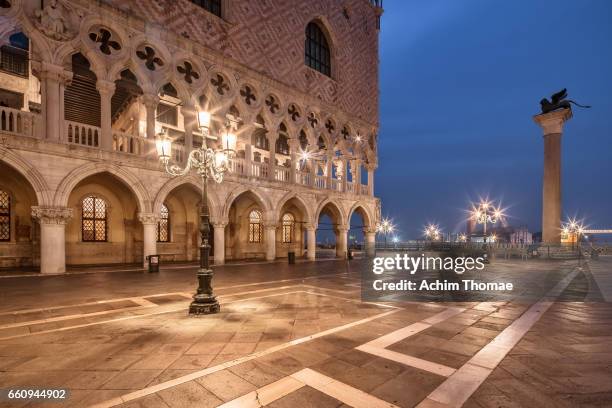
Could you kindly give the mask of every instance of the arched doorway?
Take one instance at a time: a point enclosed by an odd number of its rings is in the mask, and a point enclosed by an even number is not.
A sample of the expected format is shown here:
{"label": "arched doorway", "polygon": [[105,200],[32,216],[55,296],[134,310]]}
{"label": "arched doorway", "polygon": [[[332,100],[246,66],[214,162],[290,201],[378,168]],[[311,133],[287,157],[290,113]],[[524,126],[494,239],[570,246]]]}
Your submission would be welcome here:
{"label": "arched doorway", "polygon": [[71,191],[68,197],[68,207],[72,208],[73,216],[66,226],[66,264],[71,265],[91,265],[129,263],[140,263],[143,257],[143,230],[140,222],[137,217],[139,206],[138,201],[131,189],[119,178],[107,172],[101,172],[89,176],[80,181]]}
{"label": "arched doorway", "polygon": [[317,257],[344,257],[346,249],[346,226],[339,206],[331,200],[321,205],[317,214],[317,224],[318,226],[316,234],[317,250]]}
{"label": "arched doorway", "polygon": [[0,162],[0,172],[3,176],[0,180],[0,268],[8,268],[12,269],[27,268],[39,265],[40,241],[39,225],[32,220],[32,206],[38,205],[36,193],[33,187],[23,175],[10,165]]}
{"label": "arched doorway", "polygon": [[266,233],[266,221],[267,209],[260,197],[251,191],[245,191],[237,196],[231,203],[228,213],[228,225],[225,231],[225,251],[227,259],[237,260],[246,259],[267,259],[271,257],[275,257],[274,250],[270,254],[269,247],[275,248],[274,242],[269,242],[270,240],[275,241],[275,234]]}
{"label": "arched doorway", "polygon": [[276,253],[277,257],[287,257],[289,251],[295,252],[297,257],[305,255],[306,231],[306,225],[309,221],[308,214],[304,203],[296,197],[292,197],[282,204],[279,210],[277,223],[278,227],[276,231]]}
{"label": "arched doorway", "polygon": [[359,251],[370,256],[374,250],[375,238],[375,228],[372,219],[372,217],[368,212],[365,207],[357,203],[351,210],[349,217],[348,244],[348,248],[352,250]]}

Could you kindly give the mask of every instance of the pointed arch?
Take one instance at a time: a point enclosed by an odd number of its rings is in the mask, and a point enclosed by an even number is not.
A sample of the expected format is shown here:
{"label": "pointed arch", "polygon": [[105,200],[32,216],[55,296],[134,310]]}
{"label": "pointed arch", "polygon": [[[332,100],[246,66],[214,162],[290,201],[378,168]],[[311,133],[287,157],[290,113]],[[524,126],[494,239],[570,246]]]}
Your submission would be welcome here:
{"label": "pointed arch", "polygon": [[330,207],[331,211],[336,213],[335,216],[338,220],[337,220],[340,225],[346,225],[347,218],[342,206],[334,200],[330,198],[327,198],[320,202],[315,213],[315,217],[314,219],[315,223],[318,223],[322,212],[328,205]]}
{"label": "pointed arch", "polygon": [[244,194],[250,194],[258,204],[267,215],[273,208],[271,203],[267,197],[261,194],[255,190],[247,187],[241,186],[230,193],[226,199],[222,214],[222,219],[228,219],[231,206],[235,202],[237,198]]}
{"label": "pointed arch", "polygon": [[353,213],[358,212],[363,219],[364,227],[370,229],[375,228],[375,217],[368,208],[367,204],[357,201],[359,202],[354,203],[348,214],[347,223],[350,227],[350,221]]}
{"label": "pointed arch", "polygon": [[[161,210],[161,205],[166,201],[169,194],[175,189],[184,185],[189,185],[201,193],[201,179],[195,175],[190,175],[183,177],[178,177],[170,178],[162,187],[158,192],[156,196],[152,208],[152,212],[157,215]],[[216,192],[209,187],[207,192],[208,194],[208,201],[211,221],[215,221],[219,219],[220,204]]]}
{"label": "pointed arch", "polygon": [[54,205],[59,206],[67,206],[70,194],[79,182],[90,176],[100,173],[109,173],[122,182],[135,194],[139,212],[150,212],[151,206],[151,201],[147,190],[137,176],[121,167],[115,164],[104,162],[97,163],[89,163],[81,166],[74,169],[63,178],[56,191],[53,201]]}
{"label": "pointed arch", "polygon": [[307,204],[305,200],[297,193],[293,191],[289,191],[282,197],[275,207],[278,213],[276,218],[279,219],[282,217],[282,209],[290,200],[294,199],[297,204],[297,207],[302,211],[306,218],[306,222],[311,223],[315,222],[316,224],[317,220],[313,220],[313,215],[311,209],[310,211],[311,205]]}
{"label": "pointed arch", "polygon": [[51,196],[49,187],[45,179],[39,171],[25,159],[5,147],[0,146],[0,161],[11,167],[21,174],[30,184],[36,194],[37,204],[40,206],[51,205]]}

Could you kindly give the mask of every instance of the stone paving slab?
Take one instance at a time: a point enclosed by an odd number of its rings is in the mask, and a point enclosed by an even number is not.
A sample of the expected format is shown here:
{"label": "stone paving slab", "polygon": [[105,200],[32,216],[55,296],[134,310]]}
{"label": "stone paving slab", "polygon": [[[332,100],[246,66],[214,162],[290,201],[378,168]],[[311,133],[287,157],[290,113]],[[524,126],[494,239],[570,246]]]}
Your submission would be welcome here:
{"label": "stone paving slab", "polygon": [[[301,264],[293,269],[278,267],[272,279],[262,281],[262,274],[270,272],[265,265],[222,268],[218,279],[222,313],[197,319],[185,315],[194,280],[182,269],[153,276],[140,273],[112,273],[96,279],[89,275],[42,278],[26,290],[20,282],[35,278],[3,279],[2,290],[14,304],[0,306],[7,317],[6,324],[27,323],[21,327],[0,328],[0,387],[30,386],[43,380],[46,386],[71,388],[72,396],[66,404],[16,403],[7,406],[62,406],[183,407],[228,405],[272,387],[268,407],[310,406],[317,407],[358,405],[355,395],[363,395],[363,404],[408,407],[449,406],[426,398],[443,384],[447,378],[418,366],[419,361],[464,371],[478,354],[482,364],[494,364],[488,375],[463,405],[469,407],[539,407],[612,406],[612,308],[604,302],[554,301],[538,320],[530,321],[522,338],[504,354],[490,344],[525,315],[532,305],[505,301],[493,302],[367,304],[360,301],[359,273],[331,260],[317,265]],[[433,322],[423,330],[385,346],[386,350],[406,356],[407,364],[359,349],[362,345],[372,343],[424,321]],[[48,278],[53,280],[51,293],[64,299],[43,297],[53,309],[21,313],[32,306],[30,297]],[[587,280],[579,273],[562,293],[581,294]],[[528,265],[532,274],[559,266],[543,263]],[[436,319],[439,314],[456,307],[463,310],[444,319]],[[67,319],[42,323],[32,322],[42,316]],[[314,383],[297,383],[304,372]],[[499,268],[528,264],[504,262]],[[85,289],[97,280],[91,293]],[[125,403],[121,398],[133,394]]]}

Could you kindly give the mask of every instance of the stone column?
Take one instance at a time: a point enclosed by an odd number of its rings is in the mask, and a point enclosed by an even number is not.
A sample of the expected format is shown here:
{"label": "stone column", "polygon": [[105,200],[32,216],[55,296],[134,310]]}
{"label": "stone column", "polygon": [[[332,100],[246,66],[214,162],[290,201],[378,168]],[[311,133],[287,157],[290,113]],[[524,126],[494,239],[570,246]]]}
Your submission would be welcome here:
{"label": "stone column", "polygon": [[114,82],[105,80],[98,80],[96,85],[97,89],[100,94],[101,112],[101,148],[108,151],[113,150],[112,121],[111,112],[111,101],[116,87]]}
{"label": "stone column", "polygon": [[348,233],[348,228],[345,226],[338,226],[336,232],[336,256],[346,260],[347,253]]}
{"label": "stone column", "polygon": [[44,122],[46,137],[47,139],[60,142],[66,138],[63,137],[64,127],[63,106],[64,102],[63,97],[63,89],[67,81],[71,79],[72,73],[65,71],[62,67],[42,62],[41,78],[43,91],[42,93],[44,97],[41,102],[44,104],[44,111],[45,115]]}
{"label": "stone column", "polygon": [[146,257],[157,253],[157,247],[156,249],[157,239],[157,230],[158,220],[154,213],[138,213],[138,220],[142,223],[143,227],[143,264],[146,268],[147,262]]}
{"label": "stone column", "polygon": [[66,269],[65,238],[65,228],[73,213],[72,209],[67,207],[53,207],[33,206],[31,214],[33,218],[37,219],[40,225],[40,271],[42,274],[49,273],[64,273]]}
{"label": "stone column", "polygon": [[346,192],[347,190],[348,176],[349,167],[349,163],[344,159],[341,160],[342,169],[341,190],[342,192]]}
{"label": "stone column", "polygon": [[184,119],[185,149],[185,158],[187,158],[189,154],[193,149],[193,132],[198,126],[195,107],[192,102],[191,104],[187,104],[182,107],[181,110]]}
{"label": "stone column", "polygon": [[316,226],[308,224],[306,225],[307,235],[307,256],[308,260],[314,261],[316,257]]}
{"label": "stone column", "polygon": [[141,98],[142,102],[145,107],[146,117],[146,137],[151,140],[154,140],[156,136],[156,111],[159,101],[159,96],[152,94],[144,94]]}
{"label": "stone column", "polygon": [[271,261],[275,260],[276,256],[276,225],[272,224],[264,225],[264,233],[265,233],[264,237],[266,248],[266,260]]}
{"label": "stone column", "polygon": [[[275,137],[269,137],[270,146],[269,157],[270,155],[269,161],[270,161],[268,170],[269,172],[268,176],[270,180],[276,180],[275,174],[276,164],[275,156],[276,152],[276,144],[277,136],[273,136]],[[270,131],[268,134],[269,135]]]}
{"label": "stone column", "polygon": [[561,139],[564,123],[572,117],[572,113],[570,109],[564,109],[558,111],[534,116],[534,121],[541,126],[544,136],[544,161],[543,184],[542,219],[542,241],[546,243],[551,243],[556,244],[561,242]]}
{"label": "stone column", "polygon": [[369,167],[367,168],[368,174],[368,194],[373,196],[374,194],[374,169],[373,167]]}
{"label": "stone column", "polygon": [[366,256],[369,257],[373,257],[375,256],[376,248],[375,249],[376,234],[375,230],[365,229],[364,230],[365,242],[365,246]]}
{"label": "stone column", "polygon": [[290,178],[289,182],[292,183],[296,183],[296,172],[297,158],[297,154],[296,152],[299,146],[299,141],[294,138],[289,140],[290,152],[290,174],[289,176]]}
{"label": "stone column", "polygon": [[252,146],[250,143],[246,143],[248,144],[245,144],[245,175],[250,176],[252,175],[252,161],[253,159]]}
{"label": "stone column", "polygon": [[356,194],[360,194],[361,192],[361,160],[358,159],[351,162],[351,168],[352,180],[354,192]]}
{"label": "stone column", "polygon": [[225,262],[225,228],[228,222],[213,222],[214,234],[214,265],[223,265]]}
{"label": "stone column", "polygon": [[333,155],[332,153],[328,153],[327,157],[326,168],[326,175],[325,186],[328,190],[332,188],[333,168]]}

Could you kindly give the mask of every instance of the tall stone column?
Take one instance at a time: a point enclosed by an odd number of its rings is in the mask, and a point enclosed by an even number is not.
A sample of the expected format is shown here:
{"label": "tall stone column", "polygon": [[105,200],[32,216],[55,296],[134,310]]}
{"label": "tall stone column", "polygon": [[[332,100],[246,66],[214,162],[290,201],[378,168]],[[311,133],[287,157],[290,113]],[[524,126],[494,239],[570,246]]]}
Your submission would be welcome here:
{"label": "tall stone column", "polygon": [[158,220],[154,213],[138,213],[138,220],[142,223],[143,227],[143,264],[146,268],[147,262],[146,257],[157,253],[157,230]]}
{"label": "tall stone column", "polygon": [[541,126],[544,136],[544,161],[543,184],[542,219],[542,238],[543,242],[556,244],[561,242],[561,201],[562,197],[561,188],[561,139],[564,123],[573,117],[570,108],[534,116],[534,121]]}
{"label": "tall stone column", "polygon": [[61,67],[43,62],[40,74],[43,99],[42,100],[45,116],[44,120],[46,139],[58,142],[64,140],[63,133],[64,129],[63,104],[63,89],[65,85],[72,77],[72,73],[66,71]]}
{"label": "tall stone column", "polygon": [[253,159],[252,146],[250,143],[246,143],[248,144],[245,144],[245,175],[250,176],[252,175],[252,161]]}
{"label": "tall stone column", "polygon": [[265,233],[264,237],[266,248],[266,260],[271,261],[275,260],[276,256],[276,225],[272,224],[264,225],[264,233]]}
{"label": "tall stone column", "polygon": [[299,147],[299,141],[294,138],[289,140],[290,154],[290,178],[289,183],[296,183],[296,176],[297,154],[297,150]]}
{"label": "tall stone column", "polygon": [[225,262],[225,228],[228,222],[213,222],[214,234],[214,265],[223,265]]}
{"label": "tall stone column", "polygon": [[108,151],[113,150],[112,121],[111,110],[111,101],[116,87],[114,82],[105,80],[98,80],[96,85],[97,89],[100,94],[101,110],[101,148]]}
{"label": "tall stone column", "polygon": [[326,175],[325,186],[328,190],[332,188],[333,168],[333,153],[328,153],[327,157],[326,168]]}
{"label": "tall stone column", "polygon": [[351,162],[351,172],[352,176],[353,190],[355,194],[360,194],[361,184],[361,160],[358,159]]}
{"label": "tall stone column", "polygon": [[336,256],[346,260],[347,253],[348,233],[348,228],[345,226],[338,226],[336,232]]}
{"label": "tall stone column", "polygon": [[73,213],[72,209],[67,207],[53,207],[33,206],[31,214],[33,218],[37,219],[40,225],[40,271],[42,274],[49,273],[64,273],[66,269],[65,236],[65,228]]}
{"label": "tall stone column", "polygon": [[315,260],[316,256],[316,227],[307,223],[306,227],[307,233],[307,259],[313,261]]}
{"label": "tall stone column", "polygon": [[369,257],[374,257],[375,255],[376,249],[375,245],[376,237],[376,230],[364,229],[365,242],[365,246],[366,256]]}

